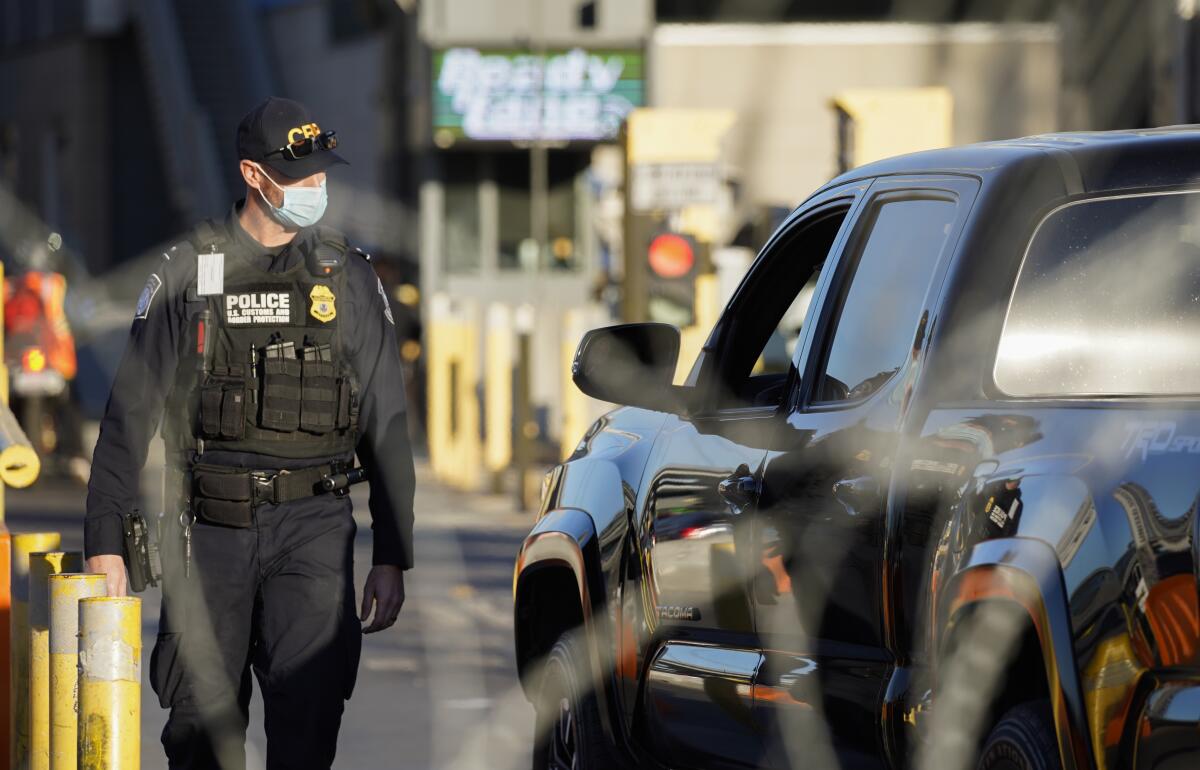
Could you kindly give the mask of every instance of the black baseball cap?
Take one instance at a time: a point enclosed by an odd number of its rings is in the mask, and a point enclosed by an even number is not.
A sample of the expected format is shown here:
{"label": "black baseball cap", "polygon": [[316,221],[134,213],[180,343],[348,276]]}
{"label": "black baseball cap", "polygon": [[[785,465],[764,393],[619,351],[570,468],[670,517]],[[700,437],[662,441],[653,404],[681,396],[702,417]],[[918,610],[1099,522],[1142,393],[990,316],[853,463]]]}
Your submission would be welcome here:
{"label": "black baseball cap", "polygon": [[316,149],[307,155],[294,159],[287,154],[272,152],[304,138],[318,135],[326,130],[310,117],[308,110],[300,102],[271,96],[252,110],[241,120],[237,132],[237,149],[239,159],[246,159],[268,166],[287,178],[300,179],[325,170],[334,165],[348,162],[331,150]]}

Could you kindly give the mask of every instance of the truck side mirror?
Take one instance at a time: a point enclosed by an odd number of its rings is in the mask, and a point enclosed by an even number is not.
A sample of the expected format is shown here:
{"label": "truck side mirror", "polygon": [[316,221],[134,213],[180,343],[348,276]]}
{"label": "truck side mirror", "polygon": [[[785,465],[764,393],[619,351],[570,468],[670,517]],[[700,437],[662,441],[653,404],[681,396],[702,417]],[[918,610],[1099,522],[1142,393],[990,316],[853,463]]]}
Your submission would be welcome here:
{"label": "truck side mirror", "polygon": [[572,363],[572,379],[582,392],[597,399],[618,404],[674,412],[679,408],[678,388],[672,385],[679,354],[680,332],[676,327],[661,323],[636,323],[617,325],[591,330],[582,339]]}

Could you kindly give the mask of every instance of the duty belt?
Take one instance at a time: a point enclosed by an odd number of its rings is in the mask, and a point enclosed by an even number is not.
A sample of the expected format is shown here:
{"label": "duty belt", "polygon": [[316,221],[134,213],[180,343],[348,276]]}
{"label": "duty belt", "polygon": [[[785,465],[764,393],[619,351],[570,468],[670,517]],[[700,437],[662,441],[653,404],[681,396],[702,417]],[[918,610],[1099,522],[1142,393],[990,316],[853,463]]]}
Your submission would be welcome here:
{"label": "duty belt", "polygon": [[265,503],[278,504],[324,493],[321,481],[336,471],[333,465],[328,464],[295,470],[273,471],[249,471],[248,475],[251,483],[252,502],[256,505]]}
{"label": "duty belt", "polygon": [[235,527],[251,526],[253,510],[264,504],[279,504],[324,493],[345,494],[345,489],[329,486],[328,480],[346,472],[345,466],[338,464],[327,464],[292,470],[250,470],[210,464],[196,464],[192,469],[192,500],[193,512],[201,521]]}

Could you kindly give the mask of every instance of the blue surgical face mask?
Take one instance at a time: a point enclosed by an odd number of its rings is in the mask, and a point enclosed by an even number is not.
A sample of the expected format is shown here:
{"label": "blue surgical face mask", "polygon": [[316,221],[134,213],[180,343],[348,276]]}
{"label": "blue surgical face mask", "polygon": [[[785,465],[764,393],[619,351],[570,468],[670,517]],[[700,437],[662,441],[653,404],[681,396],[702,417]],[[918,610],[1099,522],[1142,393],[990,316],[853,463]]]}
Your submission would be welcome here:
{"label": "blue surgical face mask", "polygon": [[264,171],[264,176],[278,189],[282,191],[284,197],[282,206],[276,207],[267,199],[259,188],[259,193],[273,217],[284,227],[298,229],[316,224],[323,217],[328,201],[325,179],[321,181],[318,187],[308,187],[294,186],[282,187],[274,182]]}

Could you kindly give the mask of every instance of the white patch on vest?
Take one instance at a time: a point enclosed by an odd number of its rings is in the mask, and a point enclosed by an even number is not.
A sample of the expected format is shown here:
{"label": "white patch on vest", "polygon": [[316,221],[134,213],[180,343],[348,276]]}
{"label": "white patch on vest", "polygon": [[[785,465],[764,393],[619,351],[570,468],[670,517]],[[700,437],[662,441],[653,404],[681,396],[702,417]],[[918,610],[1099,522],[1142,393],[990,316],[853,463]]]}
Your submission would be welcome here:
{"label": "white patch on vest", "polygon": [[240,294],[230,294],[225,296],[226,322],[231,325],[290,324],[291,320],[291,296],[289,292],[252,292]]}
{"label": "white patch on vest", "polygon": [[149,308],[154,297],[162,284],[161,279],[155,274],[151,274],[148,279],[138,299],[135,311],[134,320],[147,318]]}
{"label": "white patch on vest", "polygon": [[223,294],[224,261],[224,253],[202,253],[198,255],[197,295],[202,296]]}
{"label": "white patch on vest", "polygon": [[389,301],[382,284],[381,280],[377,275],[377,288],[383,302],[384,314],[388,322],[394,326],[394,320]]}

